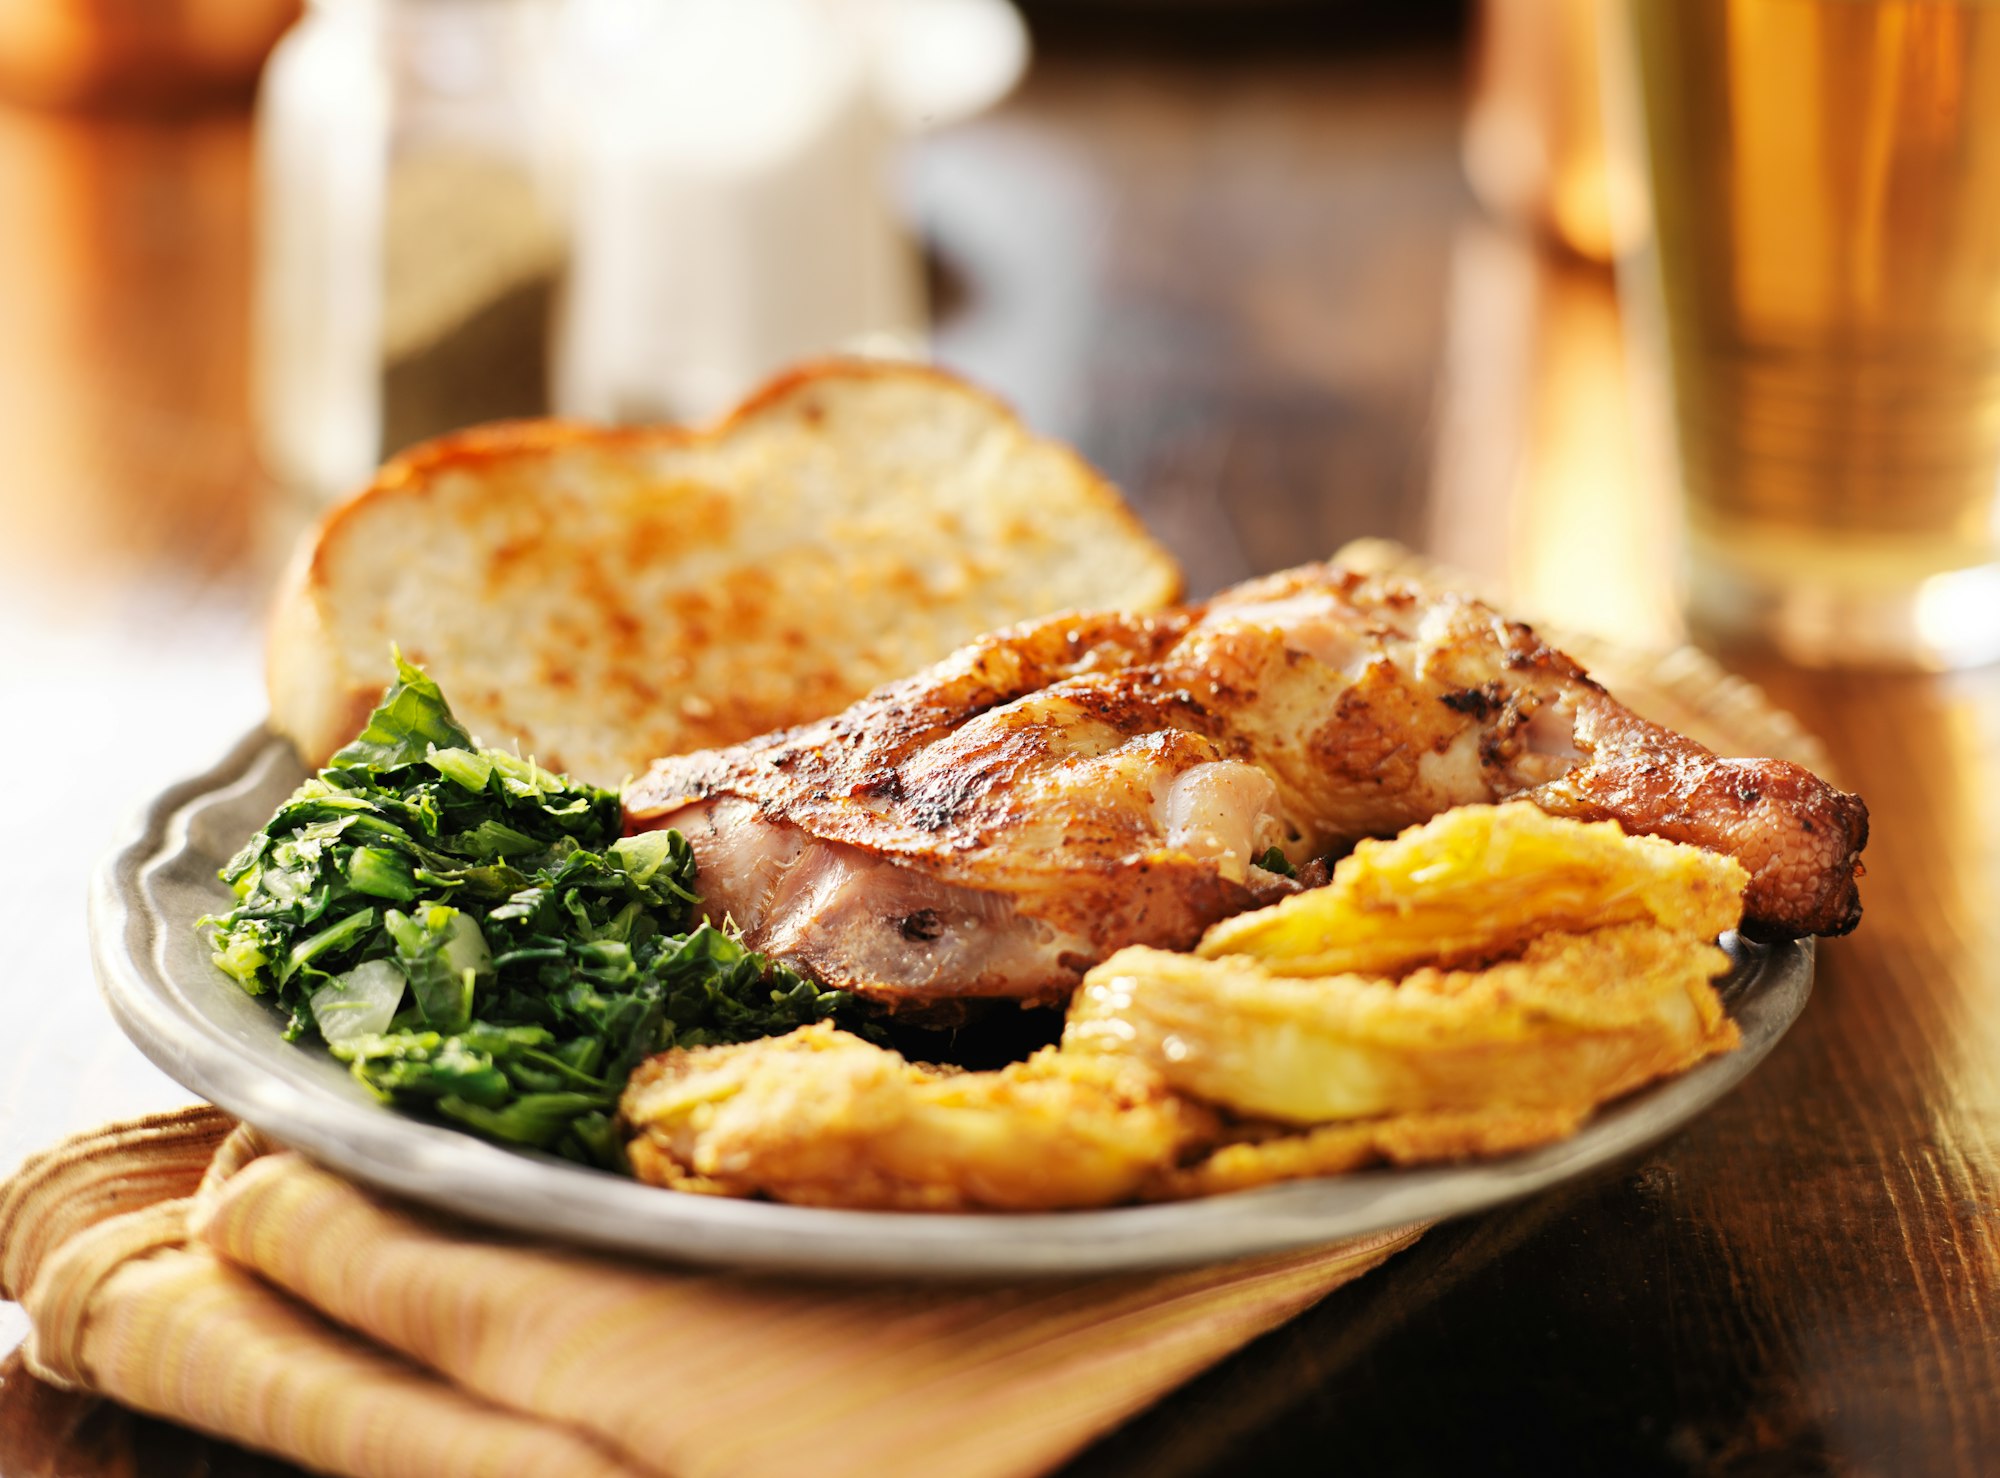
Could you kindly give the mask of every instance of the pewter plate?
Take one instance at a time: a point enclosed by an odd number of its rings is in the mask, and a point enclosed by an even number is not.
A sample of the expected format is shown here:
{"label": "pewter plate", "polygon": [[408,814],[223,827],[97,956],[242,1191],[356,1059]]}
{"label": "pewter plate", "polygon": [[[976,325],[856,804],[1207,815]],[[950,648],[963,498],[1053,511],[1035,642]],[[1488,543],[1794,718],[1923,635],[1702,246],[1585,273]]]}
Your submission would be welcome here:
{"label": "pewter plate", "polygon": [[288,745],[259,730],[247,735],[218,766],[160,795],[92,880],[91,925],[97,975],[120,1026],[157,1065],[195,1093],[357,1181],[477,1221],[587,1247],[692,1263],[833,1276],[956,1277],[1081,1274],[1163,1268],[1312,1246],[1479,1210],[1614,1164],[1682,1126],[1746,1078],[1800,1014],[1810,993],[1815,952],[1810,941],[1770,948],[1728,940],[1736,965],[1722,992],[1743,1034],[1742,1048],[1611,1106],[1571,1140],[1509,1158],[1458,1166],[1370,1171],[1181,1203],[1036,1215],[936,1215],[811,1209],[666,1191],[541,1155],[512,1151],[395,1112],[376,1101],[323,1049],[284,1042],[277,1013],[214,968],[194,921],[232,903],[216,872],[304,776]]}

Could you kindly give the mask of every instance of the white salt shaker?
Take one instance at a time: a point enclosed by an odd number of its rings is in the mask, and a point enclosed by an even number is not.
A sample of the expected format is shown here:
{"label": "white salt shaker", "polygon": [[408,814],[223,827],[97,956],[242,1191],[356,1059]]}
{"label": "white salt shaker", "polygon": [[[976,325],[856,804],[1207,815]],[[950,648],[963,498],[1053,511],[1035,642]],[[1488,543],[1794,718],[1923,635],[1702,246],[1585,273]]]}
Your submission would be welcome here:
{"label": "white salt shaker", "polygon": [[920,259],[895,205],[893,171],[897,150],[910,129],[976,112],[1007,92],[1026,63],[1026,32],[1007,0],[575,0],[573,256],[554,379],[559,412],[592,420],[706,420],[775,368],[802,357],[836,350],[921,355],[926,327]]}

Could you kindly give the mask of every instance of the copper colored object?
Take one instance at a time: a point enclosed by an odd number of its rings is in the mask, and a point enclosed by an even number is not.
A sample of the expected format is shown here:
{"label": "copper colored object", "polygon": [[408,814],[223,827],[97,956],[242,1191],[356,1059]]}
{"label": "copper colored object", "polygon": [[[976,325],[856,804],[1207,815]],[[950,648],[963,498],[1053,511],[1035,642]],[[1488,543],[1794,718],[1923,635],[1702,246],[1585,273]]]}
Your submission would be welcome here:
{"label": "copper colored object", "polygon": [[1598,0],[1485,0],[1478,10],[1472,97],[1462,153],[1468,178],[1484,204],[1499,215],[1534,227],[1586,258],[1602,262],[1612,258],[1621,244],[1610,196],[1600,88]]}
{"label": "copper colored object", "polygon": [[299,13],[301,0],[0,0],[0,94],[16,101],[55,106],[168,106],[249,92],[271,47]]}

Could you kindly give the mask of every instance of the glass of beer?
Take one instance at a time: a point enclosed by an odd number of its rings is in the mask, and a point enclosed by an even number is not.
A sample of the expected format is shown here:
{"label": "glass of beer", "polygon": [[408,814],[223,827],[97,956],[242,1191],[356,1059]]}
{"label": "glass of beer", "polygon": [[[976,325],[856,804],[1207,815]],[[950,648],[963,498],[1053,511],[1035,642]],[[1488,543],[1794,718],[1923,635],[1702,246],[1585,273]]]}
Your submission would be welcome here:
{"label": "glass of beer", "polygon": [[1624,267],[1641,339],[1663,349],[1678,475],[1686,512],[1689,623],[1706,639],[1758,641],[1803,664],[1956,667],[2000,659],[2000,4],[1967,0],[1613,0],[1612,66],[1630,87],[1611,96],[1613,121],[1645,182],[1650,220]]}

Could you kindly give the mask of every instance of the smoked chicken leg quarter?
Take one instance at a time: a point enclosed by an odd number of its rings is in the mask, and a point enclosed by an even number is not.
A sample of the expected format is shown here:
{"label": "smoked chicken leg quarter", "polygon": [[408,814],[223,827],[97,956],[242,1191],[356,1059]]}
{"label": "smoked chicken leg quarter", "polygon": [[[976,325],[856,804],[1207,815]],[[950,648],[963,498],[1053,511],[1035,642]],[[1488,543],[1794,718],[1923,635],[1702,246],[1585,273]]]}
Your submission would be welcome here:
{"label": "smoked chicken leg quarter", "polygon": [[1164,612],[1065,614],[998,632],[824,720],[736,745],[657,760],[625,797],[633,829],[679,828],[693,847],[706,914],[797,969],[893,1009],[940,1013],[985,997],[1048,1005],[1066,1000],[1086,970],[1127,944],[1187,949],[1215,922],[1296,888],[1270,850],[1295,870],[1463,804],[1523,798],[1556,815],[1599,821],[1732,855],[1750,872],[1744,927],[1767,937],[1845,933],[1855,927],[1867,807],[1799,766],[1775,759],[1726,759],[1625,709],[1568,657],[1478,601],[1326,565],[1311,565],[1239,585],[1202,604]]}

